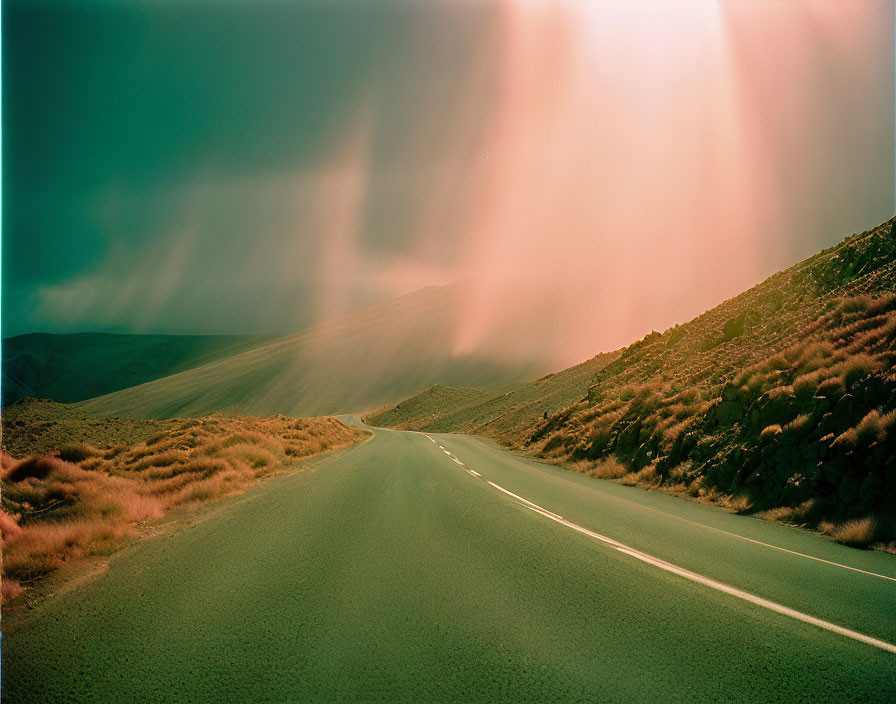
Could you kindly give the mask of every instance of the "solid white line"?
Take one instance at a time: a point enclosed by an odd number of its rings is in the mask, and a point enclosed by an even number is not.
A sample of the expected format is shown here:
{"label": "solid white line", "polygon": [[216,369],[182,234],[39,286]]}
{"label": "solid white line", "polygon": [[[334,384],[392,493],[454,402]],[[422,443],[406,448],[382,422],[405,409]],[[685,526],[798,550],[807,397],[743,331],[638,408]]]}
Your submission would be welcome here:
{"label": "solid white line", "polygon": [[565,522],[562,517],[547,510],[494,483],[488,480],[486,480],[488,484],[502,492],[514,498],[532,508],[561,522]]}
{"label": "solid white line", "polygon": [[[636,550],[606,536],[593,532],[537,505],[493,482],[486,480],[489,485],[519,501],[535,512],[587,536],[610,545],[618,551],[651,565],[781,614],[889,652],[896,654],[896,645],[814,617],[703,576]],[[893,581],[896,579],[801,553],[682,518],[682,520],[753,543],[802,557],[861,573]],[[439,445],[458,465],[465,466],[461,461]],[[482,477],[477,471],[466,468],[469,473],[477,477]]]}
{"label": "solid white line", "polygon": [[[538,506],[522,499],[531,509],[548,517],[568,527],[589,537],[593,538],[617,548],[628,548],[625,545],[606,536],[596,533],[545,510]],[[514,495],[504,490],[508,494]]]}
{"label": "solid white line", "polygon": [[[896,654],[896,645],[837,625],[795,610],[711,579],[638,551],[614,540],[588,530],[539,507],[531,509],[544,516],[584,534],[610,545],[618,551],[649,564],[712,588],[806,623],[825,629],[878,648]],[[496,488],[514,496],[511,492],[489,482]],[[536,506],[524,499],[520,499],[531,507]]]}
{"label": "solid white line", "polygon": [[[703,523],[695,521],[664,511],[619,497],[613,496],[617,500],[635,504],[644,509],[651,511],[706,529],[710,530],[758,545],[796,556],[859,573],[893,582],[896,582],[896,577],[893,577],[847,565],[782,547],[751,538]],[[434,439],[427,435],[429,439],[436,443]],[[443,446],[438,446],[444,450]]]}
{"label": "solid white line", "polygon": [[793,555],[860,573],[894,582],[896,582],[896,578],[831,561],[767,543],[717,528],[685,519],[681,519],[739,539]]}
{"label": "solid white line", "polygon": [[628,554],[635,558],[660,568],[763,607],[790,617],[896,654],[896,645],[866,635],[817,618],[710,579],[637,551],[623,548],[616,548],[621,552]]}
{"label": "solid white line", "polygon": [[635,505],[642,509],[661,514],[661,515],[705,529],[720,533],[739,539],[786,553],[870,576],[896,582],[896,578],[869,571],[806,554],[754,539],[700,522],[685,518],[668,512],[617,496],[611,495],[614,500]]}

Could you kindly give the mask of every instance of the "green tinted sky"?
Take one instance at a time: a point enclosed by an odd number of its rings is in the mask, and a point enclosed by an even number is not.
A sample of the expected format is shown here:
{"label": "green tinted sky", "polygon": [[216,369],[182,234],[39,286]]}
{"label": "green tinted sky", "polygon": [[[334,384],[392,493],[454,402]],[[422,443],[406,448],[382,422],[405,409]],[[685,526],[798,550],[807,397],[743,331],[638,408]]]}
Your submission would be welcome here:
{"label": "green tinted sky", "polygon": [[785,266],[893,213],[893,3],[888,0],[703,1],[468,0],[423,2],[43,1],[8,0],[3,5],[3,335],[32,331],[289,332],[330,315],[423,286],[473,275],[492,279],[469,301],[472,322],[462,337],[473,346],[499,322],[532,340],[552,338],[573,327],[588,333],[564,342],[572,360],[692,316]]}
{"label": "green tinted sky", "polygon": [[[357,117],[360,94],[374,94],[376,101],[374,162],[383,170],[407,169],[407,143],[415,141],[414,162],[434,163],[463,145],[444,128],[438,140],[426,134],[454,100],[468,64],[488,41],[490,7],[414,6],[408,3],[284,2],[10,2],[4,3],[4,196],[4,335],[34,328],[68,328],[63,317],[35,314],[41,288],[71,280],[119,258],[124,279],[154,245],[169,247],[171,240],[194,239],[203,256],[190,255],[190,272],[174,284],[190,310],[164,304],[160,315],[130,320],[126,309],[109,316],[83,311],[72,326],[213,331],[292,330],[310,320],[300,304],[284,306],[275,314],[264,312],[285,296],[300,302],[314,288],[320,233],[303,220],[303,194],[293,174],[318,170],[326,149]],[[407,246],[400,219],[415,208],[413,189],[393,189],[370,200],[364,233],[377,255]],[[266,248],[275,259],[285,237],[303,242],[305,255],[294,257],[294,277],[270,281],[263,268],[246,272],[246,252]],[[214,314],[221,296],[236,309],[226,317]],[[473,80],[475,91],[490,79],[483,74]],[[489,109],[483,92],[482,115]]]}

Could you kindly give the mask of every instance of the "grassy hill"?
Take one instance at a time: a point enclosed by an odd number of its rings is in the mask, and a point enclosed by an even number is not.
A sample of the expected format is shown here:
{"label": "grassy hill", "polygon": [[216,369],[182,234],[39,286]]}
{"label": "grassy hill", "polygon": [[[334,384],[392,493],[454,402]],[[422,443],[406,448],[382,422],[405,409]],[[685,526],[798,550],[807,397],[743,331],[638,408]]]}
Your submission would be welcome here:
{"label": "grassy hill", "polygon": [[581,398],[600,370],[618,357],[618,353],[607,353],[595,357],[579,365],[526,382],[518,384],[504,393],[495,394],[483,389],[463,387],[435,386],[405,400],[393,408],[375,412],[364,420],[370,424],[431,432],[470,432],[490,435],[512,445],[526,438],[522,433],[534,423],[567,407]]}
{"label": "grassy hill", "polygon": [[79,411],[100,417],[121,416],[140,418],[159,418],[201,415],[215,410],[258,415],[277,413],[299,416],[365,411],[392,403],[435,383],[470,386],[482,386],[516,382],[545,371],[536,365],[506,365],[489,358],[453,355],[453,335],[459,313],[457,286],[429,287],[378,306],[373,306],[203,366],[79,403]]}
{"label": "grassy hill", "polygon": [[94,333],[60,334],[34,333],[3,339],[2,386],[2,402],[4,406],[24,397],[46,398],[61,402],[77,402],[156,379],[213,361],[271,341],[271,336],[181,335],[151,335]]}
{"label": "grassy hill", "polygon": [[[746,511],[763,511],[766,517],[820,527],[846,543],[864,544],[896,537],[896,253],[895,219],[856,235],[784,271],[685,324],[651,334],[628,347],[579,388],[576,402],[546,418],[525,414],[513,419],[476,421],[471,429],[495,435],[546,458],[592,474],[733,504]],[[418,420],[395,412],[370,419],[414,427]],[[433,412],[433,418],[470,413],[466,408]],[[421,426],[441,427],[434,420]]]}
{"label": "grassy hill", "polygon": [[241,491],[263,477],[298,465],[301,460],[354,444],[369,436],[369,432],[332,418],[289,418],[282,416],[252,418],[214,415],[196,419],[150,420],[85,418],[72,406],[39,399],[22,399],[5,409],[0,474],[3,489],[0,516],[3,551],[2,595],[4,603],[46,574],[65,564],[98,552],[106,553],[147,523],[175,508],[193,506]]}

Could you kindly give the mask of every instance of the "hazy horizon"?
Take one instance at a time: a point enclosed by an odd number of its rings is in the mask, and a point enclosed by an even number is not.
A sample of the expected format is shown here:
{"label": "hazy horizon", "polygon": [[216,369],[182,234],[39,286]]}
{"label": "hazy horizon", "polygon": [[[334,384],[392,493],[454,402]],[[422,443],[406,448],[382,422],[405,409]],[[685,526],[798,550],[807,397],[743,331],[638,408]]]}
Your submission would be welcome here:
{"label": "hazy horizon", "polygon": [[[207,3],[187,8],[141,0],[125,3],[6,2],[3,21],[18,28],[5,45],[6,208],[3,237],[3,333],[91,331],[214,334],[283,334],[429,286],[464,280],[461,321],[454,335],[454,351],[530,356],[563,367],[688,319],[850,234],[893,216],[893,5],[890,1],[702,2],[585,3],[577,0],[409,3]],[[160,50],[168,61],[146,60]]]}

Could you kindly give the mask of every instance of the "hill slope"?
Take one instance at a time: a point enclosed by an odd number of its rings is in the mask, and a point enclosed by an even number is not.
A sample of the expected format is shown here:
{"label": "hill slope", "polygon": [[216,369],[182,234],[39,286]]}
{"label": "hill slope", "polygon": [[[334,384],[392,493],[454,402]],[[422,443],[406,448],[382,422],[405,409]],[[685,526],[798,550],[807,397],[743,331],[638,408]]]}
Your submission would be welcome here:
{"label": "hill slope", "polygon": [[[684,325],[651,334],[621,351],[619,358],[598,371],[589,387],[582,386],[577,402],[548,418],[519,417],[497,434],[514,445],[599,476],[626,476],[626,481],[709,498],[739,496],[742,509],[772,510],[769,516],[813,525],[826,520],[845,522],[828,528],[846,542],[864,543],[896,537],[896,370],[896,217],[793,266]],[[394,413],[371,419],[412,426],[418,421]],[[474,428],[494,435],[498,416]]]}
{"label": "hill slope", "polygon": [[60,334],[34,333],[3,339],[2,388],[2,402],[4,406],[24,396],[47,398],[61,402],[76,402],[156,379],[213,361],[271,341],[271,336],[116,334],[94,333]]}
{"label": "hill slope", "polygon": [[600,370],[618,357],[618,353],[605,353],[568,369],[517,385],[505,393],[493,394],[481,389],[435,386],[403,401],[393,408],[372,414],[364,420],[371,424],[431,432],[470,432],[486,434],[512,444],[523,439],[519,433],[547,414],[553,414],[565,408],[581,398]]}
{"label": "hill slope", "polygon": [[247,414],[280,413],[299,416],[362,411],[392,403],[434,383],[478,386],[518,381],[544,371],[535,365],[508,366],[483,357],[453,355],[453,334],[458,314],[457,286],[429,287],[378,306],[360,310],[301,332],[203,366],[84,402],[80,407],[83,412],[99,416],[123,416],[157,418],[198,415],[213,411],[232,411]]}

